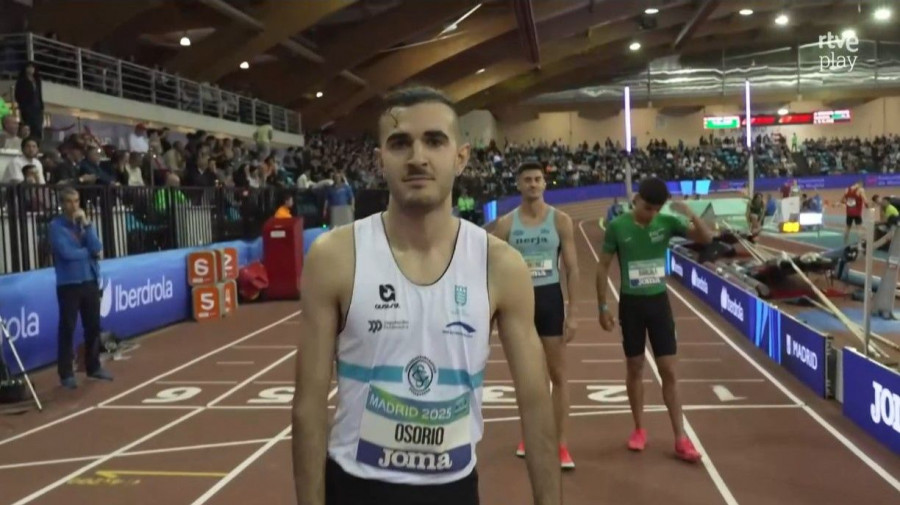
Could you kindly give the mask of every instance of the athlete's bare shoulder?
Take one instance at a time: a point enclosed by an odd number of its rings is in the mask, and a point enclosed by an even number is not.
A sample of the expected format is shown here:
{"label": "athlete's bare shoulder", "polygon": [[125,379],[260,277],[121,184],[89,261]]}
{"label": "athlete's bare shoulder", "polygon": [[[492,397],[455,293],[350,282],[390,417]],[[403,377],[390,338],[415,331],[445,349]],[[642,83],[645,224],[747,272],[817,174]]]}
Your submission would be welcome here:
{"label": "athlete's bare shoulder", "polygon": [[517,285],[519,278],[527,280],[529,288],[531,284],[530,272],[520,252],[505,241],[500,238],[488,235],[488,258],[489,288],[492,296],[492,300],[496,300],[496,296],[508,291],[508,287]]}
{"label": "athlete's bare shoulder", "polygon": [[348,297],[352,288],[355,262],[354,225],[348,224],[328,231],[318,236],[311,245],[305,256],[302,279],[310,283],[303,282],[303,286],[310,286],[311,290],[316,290],[343,297]]}
{"label": "athlete's bare shoulder", "polygon": [[513,213],[511,212],[499,217],[494,223],[491,230],[492,235],[501,239],[502,240],[508,240],[509,232],[511,230],[513,219]]}
{"label": "athlete's bare shoulder", "polygon": [[556,207],[551,206],[555,213],[554,216],[555,224],[558,226],[562,225],[571,224],[573,221],[570,215],[566,212]]}

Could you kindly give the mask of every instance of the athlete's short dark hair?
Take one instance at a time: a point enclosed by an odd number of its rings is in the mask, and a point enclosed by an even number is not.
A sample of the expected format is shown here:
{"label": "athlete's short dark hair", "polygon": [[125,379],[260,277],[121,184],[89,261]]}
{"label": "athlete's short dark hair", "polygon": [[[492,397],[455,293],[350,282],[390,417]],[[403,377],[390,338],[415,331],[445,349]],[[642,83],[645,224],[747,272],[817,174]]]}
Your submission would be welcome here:
{"label": "athlete's short dark hair", "polygon": [[665,182],[659,178],[652,177],[644,179],[640,182],[638,193],[643,200],[652,205],[662,206],[667,202],[671,195]]}
{"label": "athlete's short dark hair", "polygon": [[379,131],[380,129],[380,120],[383,116],[391,114],[392,109],[399,107],[409,107],[420,104],[429,103],[440,103],[445,105],[453,111],[455,122],[454,128],[458,140],[461,136],[459,130],[458,112],[455,104],[452,99],[443,92],[435,88],[427,86],[409,86],[394,90],[385,95],[382,100],[383,105],[381,114],[379,114]]}
{"label": "athlete's short dark hair", "polygon": [[520,175],[526,171],[531,170],[539,170],[543,176],[544,174],[544,166],[541,162],[537,160],[532,159],[530,160],[526,160],[519,164],[517,171],[517,175]]}

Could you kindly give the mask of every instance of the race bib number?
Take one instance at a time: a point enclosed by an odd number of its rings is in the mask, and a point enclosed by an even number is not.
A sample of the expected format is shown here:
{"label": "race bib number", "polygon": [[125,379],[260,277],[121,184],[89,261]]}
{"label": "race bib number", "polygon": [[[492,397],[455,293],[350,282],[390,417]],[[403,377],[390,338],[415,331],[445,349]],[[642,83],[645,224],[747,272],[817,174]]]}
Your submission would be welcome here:
{"label": "race bib number", "polygon": [[360,438],[357,450],[357,460],[364,464],[387,470],[423,474],[435,474],[459,471],[467,466],[472,458],[471,450],[470,421],[471,393],[465,393],[451,400],[434,402],[419,401],[400,397],[374,386],[370,386],[360,430]]}
{"label": "race bib number", "polygon": [[848,198],[847,201],[847,207],[849,207],[851,208],[856,206],[856,200],[852,198]]}
{"label": "race bib number", "polygon": [[552,260],[539,257],[526,257],[524,258],[533,278],[543,278],[551,275],[553,271],[553,262]]}
{"label": "race bib number", "polygon": [[634,261],[628,264],[628,277],[630,286],[634,288],[652,286],[658,285],[664,282],[665,274],[665,267],[664,260],[658,260]]}

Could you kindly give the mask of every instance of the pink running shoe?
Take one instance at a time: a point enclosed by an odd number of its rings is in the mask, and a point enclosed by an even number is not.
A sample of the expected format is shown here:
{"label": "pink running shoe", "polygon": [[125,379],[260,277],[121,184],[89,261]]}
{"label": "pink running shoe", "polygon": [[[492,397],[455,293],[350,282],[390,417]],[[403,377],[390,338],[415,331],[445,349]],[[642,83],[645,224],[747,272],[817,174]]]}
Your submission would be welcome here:
{"label": "pink running shoe", "polygon": [[560,446],[559,451],[559,455],[561,467],[565,469],[574,469],[575,465],[573,460],[566,446]]}
{"label": "pink running shoe", "polygon": [[516,456],[520,457],[524,457],[525,456],[525,452],[524,441],[520,441],[520,442],[516,450]]}
{"label": "pink running shoe", "polygon": [[702,455],[697,451],[690,440],[686,437],[676,440],[675,448],[676,456],[685,461],[693,463],[700,461],[702,459]]}
{"label": "pink running shoe", "polygon": [[635,429],[632,433],[628,441],[628,448],[633,451],[640,451],[644,450],[646,443],[646,430],[642,428],[640,429]]}

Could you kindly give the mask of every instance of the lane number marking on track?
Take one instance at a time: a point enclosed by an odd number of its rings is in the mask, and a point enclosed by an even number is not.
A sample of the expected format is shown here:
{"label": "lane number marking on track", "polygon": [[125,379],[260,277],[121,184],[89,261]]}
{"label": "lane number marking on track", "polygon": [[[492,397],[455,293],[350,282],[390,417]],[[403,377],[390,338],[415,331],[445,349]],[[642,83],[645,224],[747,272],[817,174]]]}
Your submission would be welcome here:
{"label": "lane number marking on track", "polygon": [[[576,388],[580,386],[584,387],[587,398],[593,402],[604,404],[613,403],[624,403],[628,401],[626,385],[592,384],[576,384]],[[142,404],[172,404],[186,401],[199,395],[204,389],[194,386],[168,388],[158,391],[154,397],[143,399]],[[278,386],[264,389],[258,392],[256,396],[245,401],[249,405],[284,405],[292,403],[295,387],[291,386]],[[513,385],[484,385],[483,389],[482,400],[484,404],[516,404],[515,389]],[[720,384],[710,385],[712,391],[720,402],[726,403],[745,400],[745,396],[737,396],[725,386]]]}

